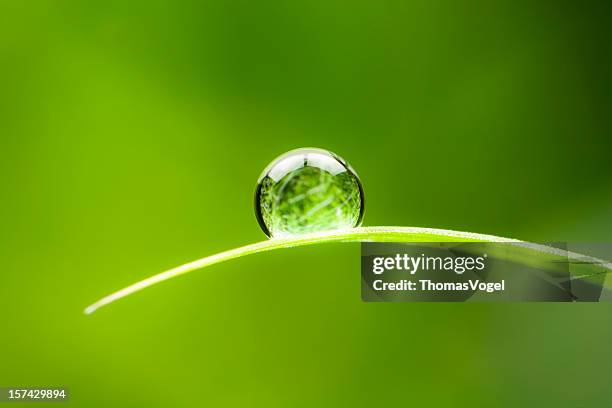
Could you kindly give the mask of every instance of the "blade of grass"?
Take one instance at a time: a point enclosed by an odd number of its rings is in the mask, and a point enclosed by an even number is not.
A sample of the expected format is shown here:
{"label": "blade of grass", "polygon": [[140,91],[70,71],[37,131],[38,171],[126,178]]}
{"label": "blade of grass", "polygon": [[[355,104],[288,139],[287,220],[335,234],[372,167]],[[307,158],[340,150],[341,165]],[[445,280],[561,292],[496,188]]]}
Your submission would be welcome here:
{"label": "blade of grass", "polygon": [[200,269],[247,255],[279,249],[332,242],[479,242],[503,242],[551,256],[562,258],[569,258],[596,264],[602,268],[612,271],[612,264],[598,259],[565,251],[548,246],[530,243],[514,239],[476,233],[439,229],[412,227],[361,227],[352,229],[321,232],[301,235],[289,238],[271,239],[237,248],[202,258],[157,274],[128,286],[102,298],[89,306],[84,310],[84,314],[91,314],[100,308],[120,299],[163,281]]}

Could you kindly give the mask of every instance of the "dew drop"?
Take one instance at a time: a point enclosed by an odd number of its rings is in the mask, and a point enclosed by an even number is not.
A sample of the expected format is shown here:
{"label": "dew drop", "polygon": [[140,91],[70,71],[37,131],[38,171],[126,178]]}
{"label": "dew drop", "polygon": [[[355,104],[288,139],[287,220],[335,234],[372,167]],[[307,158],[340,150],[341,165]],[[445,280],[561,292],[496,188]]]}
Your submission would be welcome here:
{"label": "dew drop", "polygon": [[255,196],[255,210],[258,222],[266,235],[276,238],[285,237],[321,231],[352,228],[360,225],[363,217],[364,209],[364,195],[360,180],[354,171],[344,159],[326,150],[313,148],[302,148],[287,152],[270,163],[259,178]]}

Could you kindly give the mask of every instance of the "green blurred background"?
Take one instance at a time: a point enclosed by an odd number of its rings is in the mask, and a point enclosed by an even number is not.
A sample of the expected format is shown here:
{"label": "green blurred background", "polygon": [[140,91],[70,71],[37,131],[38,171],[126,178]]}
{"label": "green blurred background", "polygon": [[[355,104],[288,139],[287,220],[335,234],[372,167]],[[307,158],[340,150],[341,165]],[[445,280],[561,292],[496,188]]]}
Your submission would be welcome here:
{"label": "green blurred background", "polygon": [[0,311],[0,386],[67,386],[75,407],[326,406],[606,406],[612,398],[608,371],[612,361],[610,304],[367,304],[360,301],[359,244],[335,244],[279,251],[240,259],[156,286],[87,317],[82,308],[109,292],[177,264],[264,238],[253,215],[253,192],[259,172],[276,156],[295,147],[314,146],[332,150],[350,161],[363,180],[367,202],[364,225],[394,225],[448,228],[540,241],[612,241],[611,67],[609,6],[602,2],[514,1],[326,1],[298,2],[98,1],[0,2]]}

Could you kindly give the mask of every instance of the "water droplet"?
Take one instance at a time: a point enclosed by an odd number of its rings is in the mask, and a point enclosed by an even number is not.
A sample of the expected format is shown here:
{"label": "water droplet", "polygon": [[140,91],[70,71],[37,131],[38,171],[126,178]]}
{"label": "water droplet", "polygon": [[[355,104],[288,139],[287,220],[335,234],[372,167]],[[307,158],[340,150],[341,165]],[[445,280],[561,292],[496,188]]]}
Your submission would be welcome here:
{"label": "water droplet", "polygon": [[364,194],[359,178],[345,160],[329,151],[313,148],[303,148],[290,151],[277,158],[264,170],[258,182],[255,198],[255,210],[258,221],[263,231],[270,237],[284,237],[320,231],[351,228],[361,225],[364,211]]}

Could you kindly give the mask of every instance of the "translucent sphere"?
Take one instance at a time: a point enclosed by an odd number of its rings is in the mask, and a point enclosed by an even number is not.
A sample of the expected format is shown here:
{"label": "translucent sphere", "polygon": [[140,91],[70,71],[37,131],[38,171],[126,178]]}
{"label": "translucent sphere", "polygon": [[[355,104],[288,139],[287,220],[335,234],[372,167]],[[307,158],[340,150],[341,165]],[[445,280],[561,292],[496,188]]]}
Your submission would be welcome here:
{"label": "translucent sphere", "polygon": [[276,159],[264,170],[258,182],[255,197],[255,210],[258,221],[264,233],[270,237],[284,237],[314,232],[356,227],[361,224],[364,211],[364,194],[359,178],[345,160],[328,151],[314,148],[302,148],[287,152]]}

